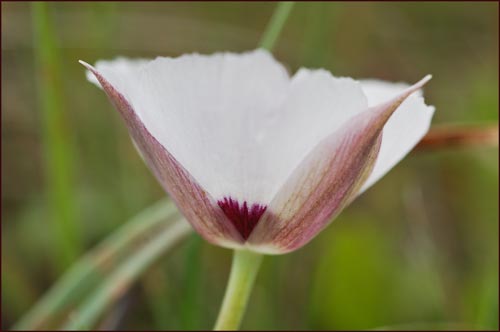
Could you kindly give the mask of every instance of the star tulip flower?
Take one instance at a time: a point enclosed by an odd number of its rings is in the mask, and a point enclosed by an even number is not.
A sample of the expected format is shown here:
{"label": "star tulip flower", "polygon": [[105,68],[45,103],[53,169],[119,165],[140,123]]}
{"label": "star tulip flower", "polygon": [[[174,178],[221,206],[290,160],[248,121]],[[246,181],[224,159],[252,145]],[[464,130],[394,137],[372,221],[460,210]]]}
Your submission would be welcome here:
{"label": "star tulip flower", "polygon": [[428,130],[435,107],[425,105],[419,89],[431,78],[426,77],[413,86],[371,80],[361,81],[333,76],[326,70],[301,69],[291,77],[285,68],[266,51],[256,50],[245,53],[218,53],[211,55],[190,54],[175,58],[159,57],[152,61],[119,59],[112,61],[98,61],[95,68],[82,62],[93,75],[90,80],[101,86],[125,121],[132,138],[148,166],[194,229],[208,241],[220,246],[269,254],[285,253],[302,247],[330,223],[348,204],[385,174],[410,151]]}

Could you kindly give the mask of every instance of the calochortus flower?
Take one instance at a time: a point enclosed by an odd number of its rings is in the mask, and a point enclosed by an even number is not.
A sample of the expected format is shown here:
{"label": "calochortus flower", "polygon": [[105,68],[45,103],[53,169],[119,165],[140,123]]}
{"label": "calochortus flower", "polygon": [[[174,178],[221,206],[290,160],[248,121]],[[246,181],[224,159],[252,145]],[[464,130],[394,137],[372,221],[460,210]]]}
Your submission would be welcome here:
{"label": "calochortus flower", "polygon": [[333,76],[326,70],[301,69],[290,77],[286,69],[265,50],[256,50],[245,53],[219,53],[211,55],[188,54],[177,58],[159,57],[152,61],[119,59],[112,61],[99,61],[94,67],[82,62],[93,75],[89,79],[102,87],[125,121],[131,136],[148,166],[195,230],[210,242],[221,246],[272,254],[289,252],[306,244],[323,229],[351,202],[386,173],[409,152],[428,130],[434,108],[425,104],[419,90],[431,77],[426,77],[412,87],[372,80],[361,81]]}

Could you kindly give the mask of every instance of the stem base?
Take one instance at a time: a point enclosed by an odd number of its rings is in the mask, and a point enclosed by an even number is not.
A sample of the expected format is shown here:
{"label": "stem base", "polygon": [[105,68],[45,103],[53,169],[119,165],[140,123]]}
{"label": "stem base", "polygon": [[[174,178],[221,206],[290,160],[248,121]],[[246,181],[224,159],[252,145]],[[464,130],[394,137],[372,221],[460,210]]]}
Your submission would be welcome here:
{"label": "stem base", "polygon": [[263,257],[261,254],[243,250],[235,250],[233,257],[232,265],[229,279],[221,309],[215,325],[214,330],[236,330],[239,326],[246,308],[251,291]]}

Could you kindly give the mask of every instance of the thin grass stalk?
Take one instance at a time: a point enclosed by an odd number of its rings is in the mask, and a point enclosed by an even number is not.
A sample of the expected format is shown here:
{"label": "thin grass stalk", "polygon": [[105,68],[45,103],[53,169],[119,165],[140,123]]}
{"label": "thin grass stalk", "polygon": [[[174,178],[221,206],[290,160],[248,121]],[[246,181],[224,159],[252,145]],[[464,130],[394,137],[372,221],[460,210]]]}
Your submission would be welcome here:
{"label": "thin grass stalk", "polygon": [[56,264],[61,270],[69,266],[82,253],[83,243],[79,229],[74,190],[74,147],[72,141],[72,131],[66,118],[62,99],[61,62],[59,57],[56,37],[51,23],[49,5],[44,2],[32,2],[32,11],[34,50],[36,62],[36,69],[37,87],[42,118],[42,143],[45,157],[44,164],[49,211],[54,241],[54,256],[57,257]]}
{"label": "thin grass stalk", "polygon": [[270,20],[260,41],[259,46],[264,49],[271,51],[274,47],[279,36],[290,13],[294,5],[294,2],[279,2]]}
{"label": "thin grass stalk", "polygon": [[159,233],[150,239],[150,241],[140,248],[112,273],[77,309],[72,312],[69,322],[63,326],[62,330],[84,330],[91,329],[96,323],[106,309],[123,295],[133,282],[164,253],[170,249],[191,232],[192,228],[184,219],[177,219]]}
{"label": "thin grass stalk", "polygon": [[168,225],[168,219],[177,216],[178,212],[172,202],[165,198],[146,209],[126,223],[106,239],[97,247],[78,261],[34,306],[12,329],[17,330],[29,330],[47,328],[56,325],[55,320],[64,316],[88,291],[92,289],[130,253],[134,250],[135,246],[160,227]]}
{"label": "thin grass stalk", "polygon": [[198,304],[200,290],[200,286],[202,282],[201,269],[201,257],[202,239],[198,234],[193,233],[188,244],[185,257],[184,282],[182,286],[183,294],[180,304],[180,313],[181,329],[186,330],[194,330],[199,329],[200,317],[200,308]]}

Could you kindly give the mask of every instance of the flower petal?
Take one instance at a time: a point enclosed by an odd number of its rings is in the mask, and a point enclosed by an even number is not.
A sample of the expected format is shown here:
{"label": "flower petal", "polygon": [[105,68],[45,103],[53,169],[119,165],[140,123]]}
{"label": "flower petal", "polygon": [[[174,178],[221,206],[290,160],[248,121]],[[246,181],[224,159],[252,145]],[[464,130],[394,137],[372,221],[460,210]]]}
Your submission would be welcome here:
{"label": "flower petal", "polygon": [[91,66],[85,63],[81,62],[87,69],[93,73],[117,110],[120,112],[127,125],[129,132],[151,170],[186,218],[196,230],[208,241],[225,247],[239,247],[243,240],[241,236],[224,214],[210,194],[206,192],[192,176],[152,134],[145,126],[123,94],[114,87],[104,76]]}
{"label": "flower petal", "polygon": [[249,206],[260,206],[268,204],[296,167],[319,142],[340,127],[352,116],[367,109],[367,101],[360,83],[348,78],[335,78],[328,71],[300,69],[291,79],[281,64],[275,60],[269,52],[258,50],[240,54],[228,53],[218,53],[211,55],[188,54],[177,58],[158,58],[152,61],[119,59],[111,61],[97,61],[96,67],[118,91],[122,92],[152,135],[161,143],[207,192],[219,201],[225,198],[234,200],[242,206],[246,201]]}
{"label": "flower petal", "polygon": [[[311,151],[325,138],[343,126],[350,119],[368,108],[368,103],[359,83],[350,78],[340,77],[335,77],[328,71],[319,69],[313,70],[301,68],[291,79],[288,94],[274,120],[263,124],[264,141],[265,145],[261,152],[264,156],[264,169],[273,176],[265,179],[270,183],[265,186],[269,189],[264,203],[269,203],[298,166]],[[262,178],[257,176],[255,178],[260,180]]]}
{"label": "flower petal", "polygon": [[[96,66],[100,72],[106,76],[109,76],[110,73],[106,73],[110,70],[116,75],[120,77],[134,76],[139,69],[146,64],[152,60],[146,59],[141,58],[131,59],[123,57],[118,57],[113,60],[101,60],[97,61]],[[87,80],[92,83],[97,87],[102,89],[102,87],[95,75],[89,69],[86,73]],[[111,82],[117,89],[120,82],[120,80],[116,80],[116,82]],[[121,81],[122,85],[125,82]]]}
{"label": "flower petal", "polygon": [[361,186],[370,174],[378,153],[382,137],[382,130],[385,124],[394,112],[409,95],[417,90],[430,79],[429,75],[419,82],[388,102],[372,108],[351,118],[344,126],[319,143],[298,167],[280,190],[269,206],[251,235],[247,245],[253,250],[272,254],[289,252],[306,244],[330,222],[357,194]]}
{"label": "flower petal", "polygon": [[[147,62],[128,60],[99,61],[95,66],[127,99],[147,129],[176,159],[209,194],[218,199],[229,196],[241,202],[262,203],[268,190],[267,184],[272,181],[273,172],[266,172],[265,159],[262,149],[266,147],[266,142],[256,142],[267,121],[280,107],[287,95],[290,79],[286,69],[266,51],[256,50],[239,54],[231,53],[216,53],[211,55],[187,54],[176,58],[160,57]],[[266,179],[258,183],[254,179]]]}
{"label": "flower petal", "polygon": [[[424,102],[421,91],[418,92],[408,97],[394,113],[384,126],[383,133],[382,144],[373,170],[367,180],[363,185],[359,193],[363,192],[371,186],[382,177],[412,150],[412,149],[422,138],[427,132],[429,128],[435,108],[432,106],[427,106]],[[367,96],[369,105],[372,106],[384,101],[408,88],[408,84],[394,83],[372,80],[361,80],[363,90]]]}

